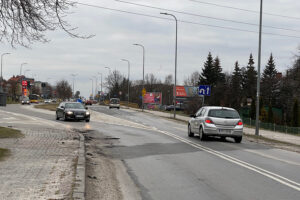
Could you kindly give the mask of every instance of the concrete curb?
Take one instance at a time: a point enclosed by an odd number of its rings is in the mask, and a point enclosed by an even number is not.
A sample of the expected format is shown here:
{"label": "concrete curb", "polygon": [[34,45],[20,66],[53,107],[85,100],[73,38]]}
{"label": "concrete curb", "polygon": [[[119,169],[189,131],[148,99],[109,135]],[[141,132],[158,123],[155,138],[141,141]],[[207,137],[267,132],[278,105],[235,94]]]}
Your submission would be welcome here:
{"label": "concrete curb", "polygon": [[81,134],[79,134],[80,138],[79,148],[78,163],[77,161],[76,171],[75,184],[72,197],[73,197],[74,200],[85,200],[85,186],[86,168],[85,147],[85,139],[83,135]]}

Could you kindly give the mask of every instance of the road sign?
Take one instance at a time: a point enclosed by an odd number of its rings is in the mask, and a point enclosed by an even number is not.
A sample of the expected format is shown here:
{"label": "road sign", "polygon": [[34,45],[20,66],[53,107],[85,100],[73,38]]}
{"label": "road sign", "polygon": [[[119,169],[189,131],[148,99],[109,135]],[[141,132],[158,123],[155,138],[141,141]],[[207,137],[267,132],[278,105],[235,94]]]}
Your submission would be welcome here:
{"label": "road sign", "polygon": [[142,96],[144,97],[146,93],[146,89],[144,87],[142,91]]}
{"label": "road sign", "polygon": [[27,86],[27,81],[23,80],[22,82],[22,86]]}
{"label": "road sign", "polygon": [[199,88],[199,93],[197,94],[204,96],[210,96],[211,94],[211,86],[207,85],[200,85]]}

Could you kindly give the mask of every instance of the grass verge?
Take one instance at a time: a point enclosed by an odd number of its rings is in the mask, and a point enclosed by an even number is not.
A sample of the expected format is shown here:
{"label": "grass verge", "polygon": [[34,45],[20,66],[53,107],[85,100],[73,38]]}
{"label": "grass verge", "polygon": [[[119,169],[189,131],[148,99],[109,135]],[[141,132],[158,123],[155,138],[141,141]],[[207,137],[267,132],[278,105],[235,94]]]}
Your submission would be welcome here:
{"label": "grass verge", "polygon": [[0,162],[2,160],[7,156],[8,156],[10,151],[7,149],[0,148]]}
{"label": "grass verge", "polygon": [[43,104],[39,105],[35,105],[34,107],[39,109],[43,109],[52,111],[56,111],[56,107],[57,108],[59,104]]}
{"label": "grass verge", "polygon": [[24,136],[21,132],[21,131],[14,129],[4,127],[0,127],[0,139],[5,138],[19,138]]}

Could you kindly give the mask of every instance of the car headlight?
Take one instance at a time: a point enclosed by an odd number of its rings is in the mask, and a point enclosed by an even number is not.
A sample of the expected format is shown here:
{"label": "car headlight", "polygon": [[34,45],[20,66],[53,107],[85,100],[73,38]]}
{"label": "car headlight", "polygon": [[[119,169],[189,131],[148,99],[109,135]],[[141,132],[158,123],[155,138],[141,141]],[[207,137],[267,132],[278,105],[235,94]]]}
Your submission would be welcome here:
{"label": "car headlight", "polygon": [[72,115],[74,113],[71,111],[67,111],[68,116],[69,115]]}
{"label": "car headlight", "polygon": [[86,115],[90,115],[90,114],[87,110]]}

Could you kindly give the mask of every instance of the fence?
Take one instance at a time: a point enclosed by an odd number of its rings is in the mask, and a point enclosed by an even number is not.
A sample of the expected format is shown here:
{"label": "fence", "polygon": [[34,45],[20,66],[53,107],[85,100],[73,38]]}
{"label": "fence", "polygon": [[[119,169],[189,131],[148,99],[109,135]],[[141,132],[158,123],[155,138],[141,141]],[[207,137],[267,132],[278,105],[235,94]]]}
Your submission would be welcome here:
{"label": "fence", "polygon": [[[289,134],[299,134],[300,136],[300,127],[293,127],[285,126],[269,123],[260,122],[259,125],[259,127],[266,130],[270,130],[275,132],[279,132]],[[256,123],[256,120],[252,120],[251,118],[243,118],[243,123],[251,127],[255,127]]]}

